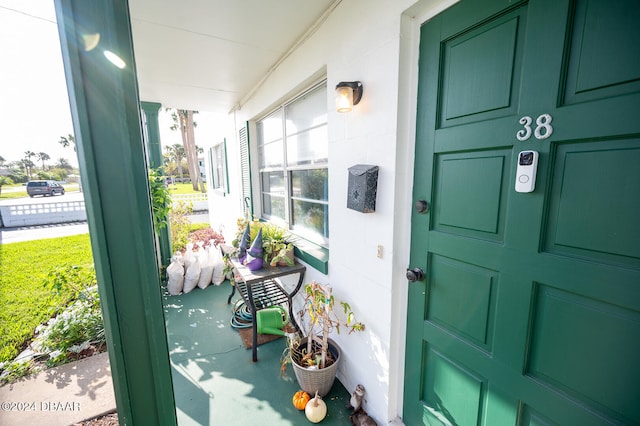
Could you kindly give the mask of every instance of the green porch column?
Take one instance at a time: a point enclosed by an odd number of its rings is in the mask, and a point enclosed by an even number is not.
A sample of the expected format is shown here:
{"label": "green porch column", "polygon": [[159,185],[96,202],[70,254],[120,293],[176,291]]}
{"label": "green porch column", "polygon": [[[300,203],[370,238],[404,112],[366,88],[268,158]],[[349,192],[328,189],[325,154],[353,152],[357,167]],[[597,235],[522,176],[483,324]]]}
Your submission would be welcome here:
{"label": "green porch column", "polygon": [[149,161],[152,168],[162,167],[163,163],[162,150],[158,117],[158,113],[161,107],[161,103],[141,101],[141,106],[146,118],[146,126]]}
{"label": "green porch column", "polygon": [[159,275],[156,259],[147,166],[142,134],[140,105],[139,101],[128,6],[127,0],[55,0],[56,12],[81,174],[84,189],[89,228],[106,330],[111,368],[120,425],[173,425],[177,424]]}
{"label": "green porch column", "polygon": [[[161,107],[161,103],[149,102],[142,102],[140,104],[146,118],[146,128],[148,155],[151,168],[163,167],[163,161],[162,150],[158,117],[158,113]],[[168,266],[172,252],[170,238],[170,229],[168,224],[166,227],[158,231],[159,242],[161,258],[163,266]]]}

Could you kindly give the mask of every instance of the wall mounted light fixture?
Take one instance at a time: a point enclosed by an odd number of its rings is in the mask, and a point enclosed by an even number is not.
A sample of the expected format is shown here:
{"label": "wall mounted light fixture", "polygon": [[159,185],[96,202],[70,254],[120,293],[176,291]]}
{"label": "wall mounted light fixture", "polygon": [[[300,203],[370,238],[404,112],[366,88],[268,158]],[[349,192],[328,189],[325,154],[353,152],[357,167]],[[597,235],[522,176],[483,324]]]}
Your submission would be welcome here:
{"label": "wall mounted light fixture", "polygon": [[361,81],[356,81],[352,82],[339,82],[336,86],[336,108],[338,112],[350,112],[355,104],[356,106],[361,99],[363,92],[363,87]]}

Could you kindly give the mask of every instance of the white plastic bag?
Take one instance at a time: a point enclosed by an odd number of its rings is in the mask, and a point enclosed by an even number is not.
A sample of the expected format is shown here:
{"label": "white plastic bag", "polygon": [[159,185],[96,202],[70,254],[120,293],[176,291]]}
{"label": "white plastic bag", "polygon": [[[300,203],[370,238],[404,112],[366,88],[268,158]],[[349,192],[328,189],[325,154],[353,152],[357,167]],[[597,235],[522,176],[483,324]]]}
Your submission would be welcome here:
{"label": "white plastic bag", "polygon": [[193,290],[197,286],[201,272],[201,267],[198,258],[196,254],[192,252],[193,256],[193,260],[190,266],[186,270],[185,275],[183,292],[186,294]]}
{"label": "white plastic bag", "polygon": [[191,265],[195,262],[195,255],[193,251],[194,244],[193,243],[189,243],[186,245],[186,249],[184,254],[182,257],[184,265],[185,271],[187,271]]}
{"label": "white plastic bag", "polygon": [[219,247],[211,246],[210,245],[209,249],[212,260],[214,267],[212,277],[212,283],[215,285],[219,285],[225,280],[224,271],[224,261]]}
{"label": "white plastic bag", "polygon": [[212,255],[211,246],[207,249],[200,248],[198,259],[201,269],[200,276],[197,285],[199,288],[204,289],[211,284],[214,270],[214,259]]}
{"label": "white plastic bag", "polygon": [[178,252],[172,259],[171,264],[167,267],[166,271],[168,279],[167,289],[170,295],[176,295],[180,293],[183,289],[184,283],[184,269],[182,255]]}

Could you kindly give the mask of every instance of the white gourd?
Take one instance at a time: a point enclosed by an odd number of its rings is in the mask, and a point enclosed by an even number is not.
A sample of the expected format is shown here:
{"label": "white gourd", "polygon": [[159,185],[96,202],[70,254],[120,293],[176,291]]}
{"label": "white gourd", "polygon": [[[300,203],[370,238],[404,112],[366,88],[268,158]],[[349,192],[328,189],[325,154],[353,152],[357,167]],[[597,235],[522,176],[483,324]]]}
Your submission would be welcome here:
{"label": "white gourd", "polygon": [[327,412],[327,407],[325,402],[318,396],[318,391],[315,395],[306,405],[305,410],[305,414],[308,420],[313,423],[318,423],[323,420],[326,416]]}

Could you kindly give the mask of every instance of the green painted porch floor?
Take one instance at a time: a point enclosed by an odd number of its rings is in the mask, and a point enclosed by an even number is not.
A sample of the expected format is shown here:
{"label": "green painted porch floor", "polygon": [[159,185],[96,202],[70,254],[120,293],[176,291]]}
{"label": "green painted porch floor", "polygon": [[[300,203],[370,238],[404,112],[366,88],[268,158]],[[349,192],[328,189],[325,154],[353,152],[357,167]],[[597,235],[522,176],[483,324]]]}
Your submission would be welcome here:
{"label": "green painted porch floor", "polygon": [[[290,365],[285,379],[280,376],[280,358],[285,346],[285,339],[281,338],[258,347],[258,363],[251,362],[251,350],[245,349],[238,332],[230,326],[231,306],[226,303],[231,290],[229,283],[225,281],[220,287],[211,286],[204,290],[197,288],[190,293],[177,296],[166,296],[164,300],[166,325],[178,422],[178,426],[197,425],[312,425],[306,418],[303,411],[299,411],[292,406],[292,396],[299,388]],[[350,395],[337,379],[331,391],[324,399],[328,407],[328,416],[319,424],[326,425],[349,425],[349,410],[345,407]]]}

